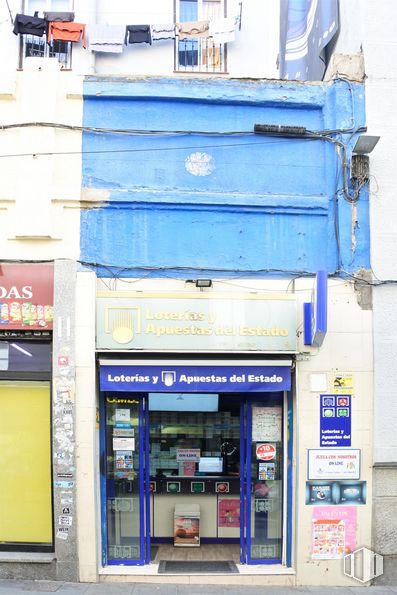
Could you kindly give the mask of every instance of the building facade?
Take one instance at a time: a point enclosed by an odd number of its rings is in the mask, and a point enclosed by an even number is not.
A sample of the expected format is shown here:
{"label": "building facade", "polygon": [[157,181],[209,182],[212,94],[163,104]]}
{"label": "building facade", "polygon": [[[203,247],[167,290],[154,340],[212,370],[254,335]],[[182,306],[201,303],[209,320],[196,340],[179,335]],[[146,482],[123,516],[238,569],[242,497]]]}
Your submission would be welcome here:
{"label": "building facade", "polygon": [[[107,2],[10,2],[11,15],[4,13],[2,43],[9,58],[0,89],[2,174],[3,259],[16,267],[51,265],[53,284],[52,368],[45,371],[52,397],[38,416],[48,433],[41,448],[48,480],[35,496],[53,520],[46,535],[14,531],[17,505],[0,534],[0,573],[4,576],[90,581],[162,581],[168,554],[176,563],[172,580],[178,581],[178,550],[189,547],[190,557],[212,545],[209,562],[236,562],[236,574],[189,576],[189,582],[290,585],[355,585],[344,572],[343,557],[360,547],[376,548],[378,483],[372,469],[376,431],[373,424],[373,312],[366,279],[371,266],[369,183],[352,159],[352,148],[366,126],[366,88],[362,79],[336,69],[327,82],[279,81],[277,69],[279,2],[260,7],[254,0],[241,2],[150,2],[138,12],[125,3],[115,13]],[[16,407],[14,394],[26,377],[14,373],[8,353],[31,346],[36,319],[32,314],[39,303],[1,283],[7,308],[19,303],[21,318],[2,320],[4,363],[0,377],[5,411]],[[22,489],[4,460],[1,468],[13,494]],[[11,453],[21,427],[8,427],[7,446]],[[31,474],[28,492],[37,491],[37,480]],[[27,23],[22,17],[37,12],[37,21]],[[34,373],[29,382],[44,381]]]}

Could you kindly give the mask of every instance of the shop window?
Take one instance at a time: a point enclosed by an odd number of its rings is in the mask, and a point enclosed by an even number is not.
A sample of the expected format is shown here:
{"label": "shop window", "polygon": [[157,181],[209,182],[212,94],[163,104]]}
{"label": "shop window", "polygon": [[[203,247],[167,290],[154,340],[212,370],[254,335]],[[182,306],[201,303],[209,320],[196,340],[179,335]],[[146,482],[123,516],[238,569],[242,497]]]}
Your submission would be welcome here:
{"label": "shop window", "polygon": [[50,343],[32,342],[15,339],[8,341],[0,341],[0,372],[35,372],[39,373],[46,372],[50,372],[51,368],[51,347]]}
{"label": "shop window", "polygon": [[0,479],[1,483],[0,498],[0,550],[15,549],[47,551],[52,549],[53,536],[52,523],[51,460],[50,386],[47,382],[0,381]]}

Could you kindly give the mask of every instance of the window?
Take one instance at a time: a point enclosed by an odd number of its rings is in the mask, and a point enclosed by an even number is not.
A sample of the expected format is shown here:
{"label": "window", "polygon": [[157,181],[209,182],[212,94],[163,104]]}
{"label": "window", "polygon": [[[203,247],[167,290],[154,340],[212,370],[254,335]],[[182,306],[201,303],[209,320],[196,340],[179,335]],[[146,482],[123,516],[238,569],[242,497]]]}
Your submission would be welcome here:
{"label": "window", "polygon": [[[57,58],[62,69],[71,69],[72,42],[54,40],[51,44],[48,44],[46,34],[42,37],[27,35],[21,35],[21,44],[20,61],[19,68],[23,67],[24,58],[29,57],[53,57]],[[66,11],[73,11],[72,0],[28,0],[25,4],[24,13],[31,15],[37,14],[40,18],[44,18],[44,12],[53,11],[57,12]]]}
{"label": "window", "polygon": [[[226,72],[226,44],[215,44],[211,37],[195,38],[191,37],[184,39],[177,36],[175,49],[176,53],[175,63],[177,71],[220,72]],[[177,9],[177,22],[209,21],[223,17],[225,13],[225,7],[224,0],[177,0],[178,4]]]}

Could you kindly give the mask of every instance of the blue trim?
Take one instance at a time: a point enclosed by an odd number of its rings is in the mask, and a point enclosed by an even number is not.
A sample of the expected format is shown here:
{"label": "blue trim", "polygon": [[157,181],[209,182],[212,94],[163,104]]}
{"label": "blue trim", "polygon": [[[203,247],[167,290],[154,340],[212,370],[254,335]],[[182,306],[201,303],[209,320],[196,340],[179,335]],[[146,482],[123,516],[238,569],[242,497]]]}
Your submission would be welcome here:
{"label": "blue trim", "polygon": [[286,530],[287,528],[286,537],[287,542],[286,545],[286,563],[287,567],[292,567],[292,540],[293,528],[292,524],[293,508],[293,420],[293,402],[292,391],[288,391],[287,394],[287,507]]}
{"label": "blue trim", "polygon": [[327,283],[328,277],[326,271],[322,270],[317,272],[316,279],[316,326],[313,341],[317,346],[321,346],[327,331]]}
{"label": "blue trim", "polygon": [[140,557],[139,562],[142,566],[145,562],[145,530],[144,501],[144,450],[143,452],[144,444],[144,431],[143,408],[143,399],[139,399],[138,419],[139,429],[139,441],[138,439],[139,447],[139,497],[140,501],[139,506],[139,512],[140,516],[139,520],[140,532],[139,540],[140,544]]}
{"label": "blue trim", "polygon": [[252,406],[251,402],[247,402],[246,421],[247,428],[246,431],[246,450],[247,452],[246,457],[247,473],[246,496],[246,560],[248,564],[252,563],[251,560],[251,452],[252,430]]}
{"label": "blue trim", "polygon": [[107,566],[141,566],[144,564],[139,560],[113,559],[107,562]]}
{"label": "blue trim", "polygon": [[106,468],[107,464],[106,459],[106,419],[105,398],[103,393],[100,393],[99,399],[100,399],[99,407],[100,411],[99,416],[99,437],[100,441],[99,445],[100,451],[100,495],[101,503],[100,501],[101,519],[101,552],[102,564],[104,567],[107,563],[107,508],[106,485]]}
{"label": "blue trim", "polygon": [[244,440],[245,420],[244,414],[245,410],[245,404],[243,398],[240,403],[240,489],[240,540],[239,538],[240,546],[240,561],[242,564],[246,563],[246,557],[244,533],[245,529],[245,479],[244,475],[245,463],[245,444]]}
{"label": "blue trim", "polygon": [[303,312],[304,316],[304,345],[312,345],[312,302],[307,302],[303,304],[304,310]]}
{"label": "blue trim", "polygon": [[145,563],[150,563],[151,557],[150,547],[151,545],[150,518],[150,481],[149,446],[149,420],[148,397],[145,397],[145,408],[144,412],[145,428],[145,510],[146,542]]}

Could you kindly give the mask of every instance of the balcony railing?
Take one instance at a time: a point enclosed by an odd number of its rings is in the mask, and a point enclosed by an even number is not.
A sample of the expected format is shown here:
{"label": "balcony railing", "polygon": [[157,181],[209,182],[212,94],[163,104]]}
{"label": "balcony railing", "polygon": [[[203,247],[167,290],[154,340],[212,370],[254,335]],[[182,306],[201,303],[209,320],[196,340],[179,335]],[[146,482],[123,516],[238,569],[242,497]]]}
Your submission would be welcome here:
{"label": "balcony railing", "polygon": [[179,39],[177,36],[175,46],[175,70],[179,72],[223,73],[226,72],[226,44],[214,44],[211,38],[185,39]]}

